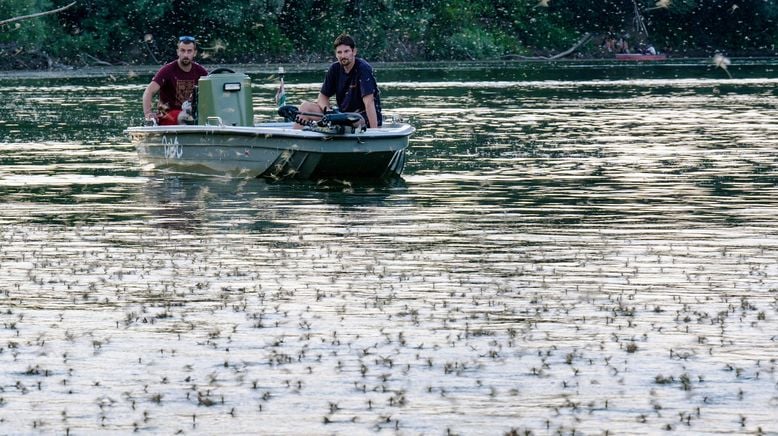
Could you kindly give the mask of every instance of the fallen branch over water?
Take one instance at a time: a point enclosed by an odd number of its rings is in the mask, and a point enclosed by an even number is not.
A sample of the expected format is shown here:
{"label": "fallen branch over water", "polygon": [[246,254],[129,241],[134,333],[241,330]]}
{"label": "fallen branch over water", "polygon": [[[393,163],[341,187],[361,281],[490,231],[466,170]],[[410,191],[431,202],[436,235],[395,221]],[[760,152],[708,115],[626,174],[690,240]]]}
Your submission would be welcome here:
{"label": "fallen branch over water", "polygon": [[0,26],[14,22],[38,17],[51,14],[57,13],[65,10],[71,7],[77,3],[74,1],[67,5],[56,9],[51,10],[38,13],[15,17],[8,19],[0,21]]}
{"label": "fallen branch over water", "polygon": [[525,56],[514,54],[505,55],[501,58],[505,59],[528,60],[553,60],[565,57],[573,53],[580,47],[588,42],[592,39],[591,33],[586,33],[579,41],[566,51],[557,54],[552,56],[547,57],[543,56]]}
{"label": "fallen branch over water", "polygon": [[90,62],[93,64],[105,66],[114,66],[110,62],[104,61],[93,56],[85,53],[80,53],[79,56],[81,57],[85,64],[89,64]]}

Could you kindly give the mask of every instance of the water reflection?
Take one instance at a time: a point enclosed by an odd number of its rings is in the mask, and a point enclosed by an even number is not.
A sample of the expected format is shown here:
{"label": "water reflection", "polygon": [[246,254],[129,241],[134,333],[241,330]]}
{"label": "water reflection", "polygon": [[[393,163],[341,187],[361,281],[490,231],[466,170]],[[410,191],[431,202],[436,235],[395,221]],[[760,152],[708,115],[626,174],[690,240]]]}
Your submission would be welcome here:
{"label": "water reflection", "polygon": [[[769,63],[751,63],[731,70],[735,80],[721,80],[709,66],[695,63],[642,67],[583,62],[548,65],[421,67],[384,71],[385,106],[417,126],[404,179],[380,184],[331,180],[283,183],[161,172],[141,166],[121,129],[139,120],[139,95],[149,76],[89,77],[0,82],[0,296],[0,368],[0,432],[75,431],[218,432],[255,433],[257,428],[272,428],[281,433],[363,433],[371,431],[490,434],[517,431],[573,433],[649,433],[685,429],[697,433],[774,431],[775,400],[776,258],[778,254],[774,95]],[[256,119],[272,119],[274,86],[254,71]],[[320,70],[288,75],[290,102],[315,92]]]}

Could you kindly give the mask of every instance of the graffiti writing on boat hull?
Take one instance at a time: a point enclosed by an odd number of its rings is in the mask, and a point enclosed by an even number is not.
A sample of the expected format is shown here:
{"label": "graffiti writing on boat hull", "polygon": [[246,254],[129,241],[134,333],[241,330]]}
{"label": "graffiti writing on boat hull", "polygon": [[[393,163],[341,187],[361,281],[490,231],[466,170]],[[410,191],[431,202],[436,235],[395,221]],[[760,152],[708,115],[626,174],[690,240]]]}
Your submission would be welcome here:
{"label": "graffiti writing on boat hull", "polygon": [[170,140],[164,135],[162,138],[162,143],[164,148],[163,152],[166,159],[180,159],[183,154],[183,147],[179,144],[177,136]]}

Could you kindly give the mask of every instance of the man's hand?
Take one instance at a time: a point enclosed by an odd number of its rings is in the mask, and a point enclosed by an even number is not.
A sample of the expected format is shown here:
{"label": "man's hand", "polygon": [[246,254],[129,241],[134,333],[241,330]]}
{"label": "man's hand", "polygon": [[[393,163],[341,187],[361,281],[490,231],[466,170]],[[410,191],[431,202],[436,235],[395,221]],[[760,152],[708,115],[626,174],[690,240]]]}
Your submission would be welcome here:
{"label": "man's hand", "polygon": [[144,115],[146,125],[157,125],[158,123],[159,118],[157,113],[151,112],[149,112]]}

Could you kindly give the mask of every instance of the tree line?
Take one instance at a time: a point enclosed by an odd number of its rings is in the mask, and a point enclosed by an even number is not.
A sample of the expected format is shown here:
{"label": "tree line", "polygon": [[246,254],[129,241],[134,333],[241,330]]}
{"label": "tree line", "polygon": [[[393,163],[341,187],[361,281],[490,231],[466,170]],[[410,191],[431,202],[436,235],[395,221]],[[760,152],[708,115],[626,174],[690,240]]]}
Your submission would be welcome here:
{"label": "tree line", "polygon": [[[173,59],[178,36],[189,35],[197,37],[202,61],[206,63],[318,62],[332,58],[331,42],[343,31],[356,38],[361,55],[372,61],[462,60],[493,59],[508,56],[545,56],[565,50],[588,33],[596,36],[576,53],[585,56],[604,56],[601,40],[608,32],[629,39],[639,38],[632,24],[636,5],[646,26],[651,44],[676,56],[708,56],[717,51],[731,55],[774,55],[778,36],[778,2],[761,0],[455,0],[187,0],[76,0],[75,4],[56,13],[0,24],[0,57],[39,56],[65,64],[157,64]],[[8,18],[35,14],[67,6],[72,0],[3,0],[0,4],[0,23]]]}

